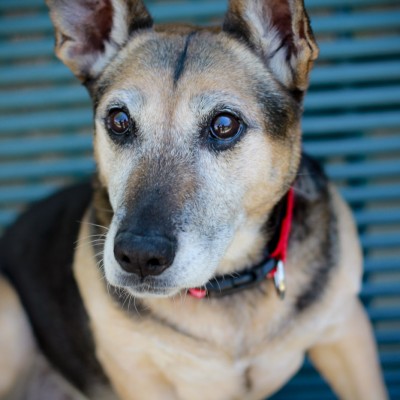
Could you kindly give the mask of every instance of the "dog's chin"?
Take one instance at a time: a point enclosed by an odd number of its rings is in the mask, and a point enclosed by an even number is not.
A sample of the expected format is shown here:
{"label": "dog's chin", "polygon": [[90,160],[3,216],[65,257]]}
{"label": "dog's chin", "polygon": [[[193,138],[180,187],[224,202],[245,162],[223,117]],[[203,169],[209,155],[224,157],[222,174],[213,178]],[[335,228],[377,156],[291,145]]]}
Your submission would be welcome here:
{"label": "dog's chin", "polygon": [[176,296],[180,292],[180,288],[169,288],[153,286],[143,285],[133,286],[125,287],[125,290],[133,297],[145,299],[146,298],[170,298]]}
{"label": "dog's chin", "polygon": [[155,278],[148,278],[142,279],[136,276],[125,274],[114,273],[111,277],[106,275],[107,282],[113,287],[123,289],[132,296],[138,298],[164,298],[173,297],[180,292],[182,288],[173,286],[162,280]]}

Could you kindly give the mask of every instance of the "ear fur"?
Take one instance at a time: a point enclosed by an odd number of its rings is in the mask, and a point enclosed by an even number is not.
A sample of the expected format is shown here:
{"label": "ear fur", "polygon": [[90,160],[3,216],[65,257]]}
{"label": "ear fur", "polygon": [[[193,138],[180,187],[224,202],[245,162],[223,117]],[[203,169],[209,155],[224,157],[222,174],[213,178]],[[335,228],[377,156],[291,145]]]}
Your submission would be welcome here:
{"label": "ear fur", "polygon": [[224,31],[246,42],[259,54],[278,80],[291,91],[304,92],[308,86],[308,78],[313,62],[318,57],[318,48],[311,29],[309,19],[304,7],[304,0],[230,0],[223,27]]}
{"label": "ear fur", "polygon": [[46,0],[55,29],[56,45],[56,54],[72,71],[83,83],[96,78],[107,64],[124,45],[133,31],[152,27],[153,21],[147,10],[141,1],[137,0]]}

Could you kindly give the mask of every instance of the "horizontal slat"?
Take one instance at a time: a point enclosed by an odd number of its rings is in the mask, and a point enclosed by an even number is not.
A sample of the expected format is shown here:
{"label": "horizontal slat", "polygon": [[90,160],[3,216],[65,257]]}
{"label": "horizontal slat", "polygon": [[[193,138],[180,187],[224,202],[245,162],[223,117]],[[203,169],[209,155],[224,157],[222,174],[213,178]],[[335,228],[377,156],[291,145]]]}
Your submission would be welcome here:
{"label": "horizontal slat", "polygon": [[372,201],[383,201],[399,199],[400,197],[400,185],[372,185],[358,187],[350,187],[342,188],[341,191],[342,194],[347,201],[353,203],[357,202]]}
{"label": "horizontal slat", "polygon": [[93,123],[90,108],[84,109],[80,109],[57,111],[45,111],[34,113],[24,114],[24,118],[20,118],[20,116],[9,115],[5,116],[0,116],[0,134],[4,133],[19,134],[37,130],[41,132],[68,128],[81,128],[88,129],[88,132],[91,132]]}
{"label": "horizontal slat", "polygon": [[366,258],[364,265],[364,271],[367,273],[372,273],[391,272],[400,270],[400,259],[396,258],[384,258]]}
{"label": "horizontal slat", "polygon": [[[364,283],[361,294],[362,297],[367,298],[378,296],[386,297],[389,296],[400,296],[400,282],[395,281],[392,283]],[[397,355],[399,366],[400,364],[400,354]],[[388,354],[386,358],[390,358]]]}
{"label": "horizontal slat", "polygon": [[400,224],[400,209],[385,209],[383,210],[368,210],[355,212],[355,218],[358,225],[361,226],[373,224],[375,225],[390,224]]}
{"label": "horizontal slat", "polygon": [[37,155],[48,154],[56,152],[66,153],[75,152],[90,151],[92,148],[92,139],[91,135],[61,135],[63,136],[36,138],[29,138],[6,140],[1,140],[0,153],[0,157],[19,157]]}
{"label": "horizontal slat", "polygon": [[334,115],[318,116],[312,116],[306,115],[303,119],[303,129],[305,135],[316,135],[340,133],[344,134],[346,133],[371,130],[387,128],[396,128],[400,126],[400,113],[397,111],[382,111],[380,112],[350,113]]}
{"label": "horizontal slat", "polygon": [[[400,246],[400,235],[396,232],[392,232],[388,233],[376,233],[364,234],[360,237],[363,248],[369,250],[374,248],[375,249],[395,248]],[[400,288],[400,281],[399,283],[398,283]],[[398,293],[400,296],[400,291]]]}
{"label": "horizontal slat", "polygon": [[45,39],[31,40],[27,41],[11,42],[0,42],[0,61],[16,61],[33,59],[45,57],[55,60],[54,51],[54,38],[47,38]]}
{"label": "horizontal slat", "polygon": [[85,158],[73,158],[44,162],[43,161],[37,162],[33,161],[29,162],[16,162],[5,164],[3,164],[0,170],[0,181],[13,181],[19,179],[45,178],[59,176],[67,176],[71,175],[76,176],[84,176],[90,174],[94,171],[94,163],[92,159],[87,157]]}
{"label": "horizontal slat", "polygon": [[[394,331],[390,332],[378,332],[376,335],[376,339],[379,345],[389,344],[393,344],[398,345],[400,340],[400,331]],[[388,377],[387,381],[396,383],[400,382],[400,372],[398,372],[392,377]],[[398,316],[397,319],[399,319]]]}
{"label": "horizontal slat", "polygon": [[43,198],[54,192],[59,186],[40,183],[41,184],[29,184],[22,186],[0,187],[0,204],[14,203],[18,203],[22,202],[27,203]]}
{"label": "horizontal slat", "polygon": [[319,60],[327,61],[328,60],[342,60],[366,58],[374,57],[375,58],[386,56],[392,56],[400,54],[400,36],[388,36],[383,37],[370,39],[361,39],[357,40],[353,39],[340,39],[330,42],[324,42],[320,43],[320,49]]}
{"label": "horizontal slat", "polygon": [[366,83],[385,82],[400,79],[400,61],[384,61],[357,63],[351,63],[343,65],[339,64],[323,66],[316,66],[313,70],[311,76],[311,90],[318,85],[353,84],[358,83]]}
{"label": "horizontal slat", "polygon": [[378,153],[385,153],[400,150],[400,136],[389,136],[387,137],[371,138],[365,137],[354,139],[345,139],[329,140],[314,142],[306,142],[304,145],[306,152],[316,157],[321,157],[344,156],[361,154],[366,155]]}
{"label": "horizontal slat", "polygon": [[73,84],[75,85],[62,86],[40,89],[42,88],[23,90],[18,90],[0,91],[0,111],[27,108],[50,107],[59,107],[71,105],[78,105],[85,104],[90,109],[90,102],[88,94],[84,87]]}
{"label": "horizontal slat", "polygon": [[[380,307],[378,308],[369,308],[368,310],[368,314],[371,320],[375,321],[374,322],[378,321],[399,320],[400,322],[400,307]],[[392,332],[381,332],[382,337],[385,333],[388,335]],[[400,341],[400,335],[396,338]],[[396,333],[400,334],[400,331]]]}
{"label": "horizontal slat", "polygon": [[343,109],[351,107],[372,107],[395,106],[400,104],[400,85],[390,85],[392,86],[365,88],[344,89],[324,91],[311,92],[306,96],[305,103],[305,111],[320,111],[330,109]]}
{"label": "horizontal slat", "polygon": [[368,33],[374,30],[378,30],[380,31],[400,27],[400,13],[398,10],[382,11],[375,11],[369,12],[343,13],[330,16],[318,17],[317,16],[312,19],[312,27],[314,32],[318,34],[327,33],[338,33],[364,31],[368,29]]}
{"label": "horizontal slat", "polygon": [[47,12],[43,13],[36,13],[32,15],[24,16],[19,16],[3,17],[5,16],[0,17],[0,35],[5,36],[31,34],[44,34],[49,33],[53,31],[53,27]]}
{"label": "horizontal slat", "polygon": [[31,64],[25,65],[16,65],[11,68],[8,66],[0,67],[0,85],[4,86],[30,84],[41,84],[51,82],[73,81],[76,82],[74,77],[70,70],[59,61],[49,62],[44,64],[32,65]]}
{"label": "horizontal slat", "polygon": [[398,176],[400,173],[400,160],[383,161],[368,161],[349,164],[328,165],[326,168],[328,175],[334,179],[338,179],[371,178],[369,179],[380,177]]}

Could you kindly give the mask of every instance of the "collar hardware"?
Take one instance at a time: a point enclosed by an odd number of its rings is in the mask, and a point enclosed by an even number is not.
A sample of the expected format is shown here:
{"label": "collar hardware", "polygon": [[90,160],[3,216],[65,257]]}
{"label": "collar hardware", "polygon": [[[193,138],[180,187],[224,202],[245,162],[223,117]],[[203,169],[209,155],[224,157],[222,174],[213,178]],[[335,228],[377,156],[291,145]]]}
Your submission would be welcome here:
{"label": "collar hardware", "polygon": [[278,295],[281,300],[283,300],[285,296],[286,290],[286,284],[285,273],[284,264],[282,260],[279,260],[273,276],[275,288]]}

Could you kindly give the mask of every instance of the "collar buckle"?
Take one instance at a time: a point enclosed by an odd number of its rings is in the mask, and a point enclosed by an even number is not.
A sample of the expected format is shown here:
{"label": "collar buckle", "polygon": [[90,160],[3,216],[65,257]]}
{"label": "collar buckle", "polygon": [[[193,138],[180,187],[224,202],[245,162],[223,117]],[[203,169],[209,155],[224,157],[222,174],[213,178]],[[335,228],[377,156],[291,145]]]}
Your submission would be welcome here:
{"label": "collar buckle", "polygon": [[275,289],[280,299],[283,300],[285,296],[286,292],[286,281],[284,263],[282,260],[279,260],[277,264],[276,269],[273,276]]}

